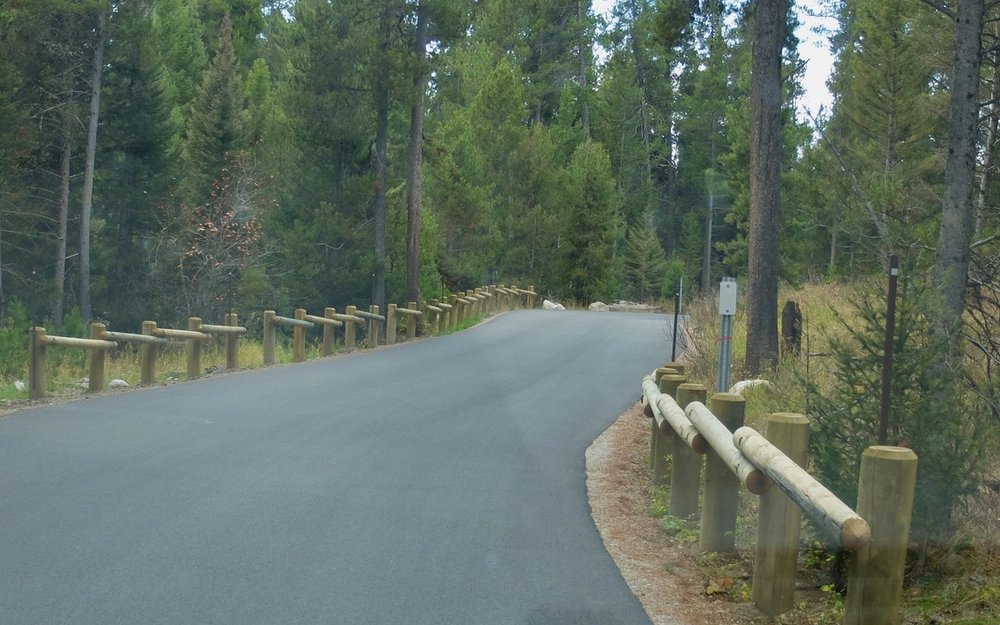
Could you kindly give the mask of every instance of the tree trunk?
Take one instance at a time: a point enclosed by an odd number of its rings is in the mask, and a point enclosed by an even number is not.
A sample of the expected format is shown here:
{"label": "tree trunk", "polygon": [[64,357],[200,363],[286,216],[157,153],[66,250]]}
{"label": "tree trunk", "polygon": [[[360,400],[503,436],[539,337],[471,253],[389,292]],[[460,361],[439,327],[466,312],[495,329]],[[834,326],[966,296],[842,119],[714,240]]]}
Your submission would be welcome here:
{"label": "tree trunk", "polygon": [[387,197],[387,158],[390,66],[388,57],[391,33],[391,25],[388,2],[385,2],[379,21],[380,50],[378,72],[374,86],[374,94],[377,124],[375,153],[376,159],[376,195],[374,211],[374,265],[371,301],[382,310],[386,310],[386,293],[385,289],[386,267]]}
{"label": "tree trunk", "polygon": [[782,95],[781,58],[789,0],[759,0],[756,7],[752,58],[750,152],[750,218],[748,242],[747,345],[746,363],[747,373],[752,375],[774,366],[778,358],[777,297],[779,272],[778,233],[779,229],[782,137],[781,114]]}
{"label": "tree trunk", "polygon": [[98,17],[97,39],[95,46],[91,84],[91,95],[88,126],[88,131],[80,232],[80,305],[82,318],[86,321],[92,318],[90,279],[90,224],[91,220],[97,135],[99,120],[102,73],[107,20],[107,6],[103,6]]}
{"label": "tree trunk", "polygon": [[[990,97],[986,115],[987,131],[983,147],[983,161],[978,184],[978,193],[975,206],[973,237],[978,238],[983,226],[987,198],[993,178],[998,126],[1000,122],[1000,107],[996,104],[1000,95],[1000,55],[993,51],[989,62],[991,81]],[[995,22],[991,24],[992,35],[994,39],[1000,37],[1000,28]]]}
{"label": "tree trunk", "polygon": [[60,198],[57,228],[57,253],[55,263],[55,300],[53,310],[53,323],[56,329],[62,329],[64,314],[65,276],[67,253],[68,218],[70,196],[71,165],[73,124],[72,109],[72,80],[67,87],[67,100],[63,114],[63,123],[62,150],[60,172]]}
{"label": "tree trunk", "polygon": [[420,2],[416,10],[416,35],[413,86],[413,103],[411,111],[410,142],[410,160],[409,181],[407,197],[407,297],[409,301],[420,302],[420,217],[422,197],[422,182],[424,103],[427,77],[426,62],[427,28],[426,2]]}
{"label": "tree trunk", "polygon": [[981,51],[981,37],[984,15],[984,4],[982,0],[959,0],[956,10],[955,56],[952,75],[948,125],[948,143],[936,277],[940,285],[941,303],[936,331],[946,336],[954,354],[959,354],[961,349],[961,327],[970,257],[970,247],[973,224],[973,192],[975,185],[977,132],[978,128],[978,91],[980,79]]}
{"label": "tree trunk", "polygon": [[588,99],[588,77],[587,75],[589,66],[590,44],[586,35],[586,29],[584,26],[584,20],[587,14],[584,8],[584,4],[583,0],[577,0],[577,17],[580,30],[579,50],[581,97],[581,112],[583,132],[586,139],[590,139],[590,123]]}

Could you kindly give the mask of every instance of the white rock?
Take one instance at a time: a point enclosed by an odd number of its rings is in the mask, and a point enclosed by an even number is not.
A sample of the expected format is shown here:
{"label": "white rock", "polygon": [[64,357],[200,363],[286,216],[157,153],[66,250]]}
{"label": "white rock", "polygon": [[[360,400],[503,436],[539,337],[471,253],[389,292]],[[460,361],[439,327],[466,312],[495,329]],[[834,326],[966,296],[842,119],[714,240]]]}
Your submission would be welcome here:
{"label": "white rock", "polygon": [[590,311],[607,312],[611,309],[607,304],[597,301],[590,304],[588,308]]}
{"label": "white rock", "polygon": [[547,299],[543,301],[542,308],[546,310],[565,310],[564,306],[560,304],[552,302]]}
{"label": "white rock", "polygon": [[121,379],[113,379],[108,383],[108,388],[122,388],[129,387],[129,384],[125,381]]}
{"label": "white rock", "polygon": [[742,394],[747,390],[760,386],[764,387],[768,389],[773,389],[773,384],[766,380],[762,379],[753,379],[749,380],[745,380],[739,381],[732,385],[729,391],[731,393],[738,394]]}
{"label": "white rock", "polygon": [[26,390],[26,387],[23,381],[19,380],[15,380],[14,382],[14,386],[17,391],[22,392]]}
{"label": "white rock", "polygon": [[89,378],[87,377],[82,377],[78,383],[79,388],[85,388],[85,389],[89,388]]}

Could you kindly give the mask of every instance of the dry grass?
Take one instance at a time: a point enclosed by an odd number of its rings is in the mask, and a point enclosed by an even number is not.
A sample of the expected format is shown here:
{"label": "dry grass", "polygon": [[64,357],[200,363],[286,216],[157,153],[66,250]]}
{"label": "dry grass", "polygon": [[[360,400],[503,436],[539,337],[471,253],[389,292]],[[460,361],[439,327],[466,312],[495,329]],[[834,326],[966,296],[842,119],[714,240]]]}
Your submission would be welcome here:
{"label": "dry grass", "polygon": [[[923,550],[915,550],[907,577],[902,622],[908,625],[922,623],[950,623],[1000,625],[1000,485],[1000,463],[995,462],[986,472],[984,487],[956,513],[957,533],[948,542]],[[808,414],[809,401],[801,382],[806,377],[820,388],[829,388],[834,375],[828,355],[831,337],[844,337],[846,327],[857,318],[852,306],[857,290],[854,284],[813,284],[781,289],[780,304],[791,298],[799,304],[803,314],[803,335],[802,356],[783,354],[777,369],[766,376],[774,385],[773,389],[756,388],[747,393],[747,423],[760,429],[766,416],[774,412],[797,412]],[[795,611],[774,620],[759,620],[771,623],[831,623],[839,621],[838,600],[832,593],[818,590],[831,582],[828,554],[804,551],[800,563],[801,604]],[[690,315],[689,348],[685,356],[689,380],[715,387],[719,322],[717,300],[705,299],[692,302],[686,312]],[[744,493],[736,539],[741,550],[752,550],[755,539],[756,498]],[[743,379],[746,329],[745,306],[740,306],[734,322],[732,381]],[[993,431],[988,457],[997,458],[997,431]],[[805,526],[804,543],[810,543],[811,530]]]}

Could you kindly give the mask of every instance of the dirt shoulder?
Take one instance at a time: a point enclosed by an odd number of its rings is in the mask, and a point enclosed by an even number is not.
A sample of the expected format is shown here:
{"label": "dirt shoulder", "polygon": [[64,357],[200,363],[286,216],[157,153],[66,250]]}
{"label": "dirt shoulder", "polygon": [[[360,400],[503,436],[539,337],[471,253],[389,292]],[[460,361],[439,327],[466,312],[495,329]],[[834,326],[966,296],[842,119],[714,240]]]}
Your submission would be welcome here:
{"label": "dirt shoulder", "polygon": [[586,451],[587,486],[592,514],[606,547],[632,591],[639,599],[654,625],[741,625],[752,623],[759,615],[751,604],[712,598],[706,594],[706,579],[697,562],[697,554],[690,546],[676,543],[661,528],[658,520],[650,515],[648,460],[649,421],[638,404],[623,414]]}

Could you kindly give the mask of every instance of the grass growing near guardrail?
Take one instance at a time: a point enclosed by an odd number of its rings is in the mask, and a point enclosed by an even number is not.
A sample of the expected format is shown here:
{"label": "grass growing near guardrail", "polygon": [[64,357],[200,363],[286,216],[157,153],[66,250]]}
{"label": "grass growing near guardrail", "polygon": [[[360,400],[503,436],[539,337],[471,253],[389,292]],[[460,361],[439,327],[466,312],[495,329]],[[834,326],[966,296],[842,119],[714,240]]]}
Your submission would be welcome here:
{"label": "grass growing near guardrail", "polygon": [[[982,433],[987,441],[983,469],[983,485],[956,508],[953,514],[954,533],[914,546],[908,562],[902,621],[905,625],[929,622],[1000,625],[1000,506],[1000,466],[995,459],[1000,448],[997,423]],[[801,356],[783,355],[776,370],[765,376],[772,386],[753,388],[745,393],[747,424],[760,429],[767,415],[776,412],[797,412],[811,416],[822,397],[838,388],[836,358],[832,355],[834,342],[852,339],[848,328],[861,328],[864,320],[852,302],[858,301],[861,290],[854,284],[817,284],[782,290],[779,301],[782,306],[789,298],[799,303],[803,316]],[[837,623],[842,615],[836,567],[843,563],[818,543],[816,533],[809,528],[803,534],[804,546],[798,571],[814,587],[811,601],[770,623]],[[688,379],[715,387],[719,323],[718,306],[716,299],[701,299],[690,302],[685,312],[689,316],[689,348],[684,357]],[[756,497],[743,492],[737,531],[737,547],[744,551],[754,542]],[[746,345],[746,309],[741,305],[734,320],[732,382],[746,378],[742,369]],[[739,593],[723,593],[728,600],[740,600]],[[717,574],[710,568],[704,572],[706,579],[713,579]],[[880,393],[879,387],[856,390],[876,394]]]}

